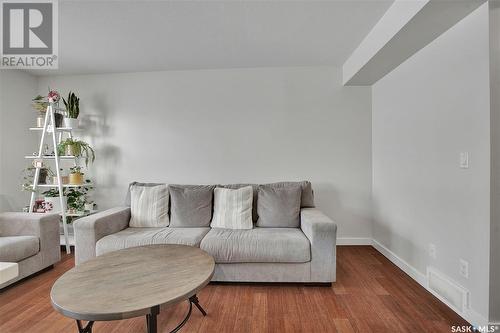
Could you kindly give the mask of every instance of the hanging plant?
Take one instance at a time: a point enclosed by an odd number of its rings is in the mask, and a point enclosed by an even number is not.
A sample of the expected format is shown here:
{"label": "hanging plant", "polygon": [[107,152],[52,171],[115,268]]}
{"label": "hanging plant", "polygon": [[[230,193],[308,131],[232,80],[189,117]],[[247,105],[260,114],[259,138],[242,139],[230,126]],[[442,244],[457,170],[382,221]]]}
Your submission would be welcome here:
{"label": "hanging plant", "polygon": [[81,157],[85,159],[86,166],[88,166],[89,161],[93,163],[95,160],[95,153],[92,147],[87,143],[83,141],[78,140],[74,140],[69,138],[58,144],[57,149],[60,156],[70,156]]}

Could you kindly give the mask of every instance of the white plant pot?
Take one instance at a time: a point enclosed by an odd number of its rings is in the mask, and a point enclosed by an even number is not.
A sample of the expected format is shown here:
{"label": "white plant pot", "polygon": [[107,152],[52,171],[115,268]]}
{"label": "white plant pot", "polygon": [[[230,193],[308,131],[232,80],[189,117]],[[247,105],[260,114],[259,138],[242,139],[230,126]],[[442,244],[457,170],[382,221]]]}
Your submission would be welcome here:
{"label": "white plant pot", "polygon": [[[58,213],[62,212],[60,200],[60,197],[45,197],[44,200],[44,207],[46,212],[49,213]],[[64,211],[68,210],[67,209],[67,197],[63,197]]]}
{"label": "white plant pot", "polygon": [[79,127],[79,120],[76,118],[71,118],[65,117],[64,120],[64,127],[71,128],[73,128],[74,129]]}

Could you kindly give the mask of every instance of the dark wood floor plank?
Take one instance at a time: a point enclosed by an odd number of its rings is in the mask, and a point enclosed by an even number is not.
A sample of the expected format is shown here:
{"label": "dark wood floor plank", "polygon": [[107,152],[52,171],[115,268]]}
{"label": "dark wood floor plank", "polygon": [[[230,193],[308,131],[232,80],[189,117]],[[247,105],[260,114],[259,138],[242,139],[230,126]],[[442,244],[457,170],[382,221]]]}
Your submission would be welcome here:
{"label": "dark wood floor plank", "polygon": [[[372,247],[368,246],[340,246],[337,255],[337,281],[330,287],[321,287],[297,285],[243,284],[210,284],[199,293],[199,300],[208,313],[205,318],[194,307],[191,318],[180,332],[240,332],[244,333],[259,332],[339,332],[344,333],[363,332],[450,332],[450,325],[467,325],[467,323]],[[53,269],[30,278],[0,292],[0,333],[48,332],[53,333],[76,332],[76,325],[74,321],[61,315],[51,308],[49,296],[51,286],[58,277],[74,266],[74,256],[63,254],[61,262]],[[94,332],[119,333],[145,332],[145,318],[134,318],[127,320],[95,323]],[[186,313],[187,301],[167,308],[162,308],[158,318],[159,332],[168,332],[180,322]]]}

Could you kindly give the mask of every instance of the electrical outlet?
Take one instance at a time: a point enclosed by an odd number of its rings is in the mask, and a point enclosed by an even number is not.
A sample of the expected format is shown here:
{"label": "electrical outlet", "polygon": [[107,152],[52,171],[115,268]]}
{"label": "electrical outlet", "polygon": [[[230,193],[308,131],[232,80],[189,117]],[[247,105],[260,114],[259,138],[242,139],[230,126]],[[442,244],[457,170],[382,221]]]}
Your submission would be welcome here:
{"label": "electrical outlet", "polygon": [[460,259],[459,262],[459,271],[460,275],[467,279],[469,278],[469,266],[468,262],[462,259]]}
{"label": "electrical outlet", "polygon": [[461,152],[459,158],[459,164],[460,168],[464,169],[468,169],[469,167],[469,153],[467,152]]}
{"label": "electrical outlet", "polygon": [[436,259],[436,246],[434,244],[430,243],[429,242],[429,247],[428,252],[429,250],[429,255],[432,259]]}

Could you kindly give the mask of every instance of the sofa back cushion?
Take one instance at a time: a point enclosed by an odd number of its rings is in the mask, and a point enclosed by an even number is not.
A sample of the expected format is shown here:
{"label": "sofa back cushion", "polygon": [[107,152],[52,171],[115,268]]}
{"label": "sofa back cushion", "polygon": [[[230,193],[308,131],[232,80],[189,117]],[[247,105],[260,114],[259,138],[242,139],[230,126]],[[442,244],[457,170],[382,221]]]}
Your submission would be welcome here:
{"label": "sofa back cushion", "polygon": [[239,189],[244,187],[251,186],[253,195],[252,202],[252,219],[254,223],[257,222],[258,218],[257,209],[257,201],[258,191],[259,185],[255,184],[227,184],[223,185],[218,185],[218,187],[230,189]]}
{"label": "sofa back cushion", "polygon": [[210,185],[169,185],[171,206],[170,227],[204,227],[209,226],[212,216],[213,191],[216,186]]}
{"label": "sofa back cushion", "polygon": [[278,186],[263,185],[259,187],[257,209],[259,217],[257,223],[257,227],[268,227],[277,228],[281,227],[286,228],[298,228],[300,225],[300,211],[302,188],[298,183],[294,185]]}
{"label": "sofa back cushion", "polygon": [[169,207],[169,193],[167,185],[163,184],[155,186],[144,186],[134,185],[130,187],[131,207],[131,212],[130,227],[167,227],[169,224],[169,217],[168,213]]}
{"label": "sofa back cushion", "polygon": [[310,181],[299,181],[297,182],[280,182],[260,185],[273,188],[281,188],[292,187],[298,185],[301,189],[301,197],[300,208],[315,208],[314,201],[314,195]]}
{"label": "sofa back cushion", "polygon": [[237,189],[231,189],[218,187],[214,189],[214,210],[211,225],[212,228],[238,229],[252,229],[253,227],[252,213],[253,191],[251,185]]}
{"label": "sofa back cushion", "polygon": [[275,188],[279,188],[299,185],[301,188],[301,199],[300,208],[314,208],[314,194],[311,183],[308,181],[299,181],[297,182],[280,182],[261,185],[255,184],[249,184],[245,183],[241,184],[235,184],[217,185],[220,187],[232,189],[238,189],[247,186],[252,186],[253,192],[253,199],[252,218],[254,223],[256,223],[259,216],[257,211],[258,203],[258,192],[260,186],[265,186]]}
{"label": "sofa back cushion", "polygon": [[125,206],[131,206],[131,191],[130,191],[132,186],[155,187],[153,186],[164,185],[168,185],[165,183],[149,183],[139,182],[133,181],[135,182],[130,183],[128,189],[125,200]]}
{"label": "sofa back cushion", "polygon": [[[231,189],[238,189],[247,186],[252,186],[253,192],[253,197],[252,218],[254,223],[256,223],[258,219],[258,214],[257,210],[258,202],[258,194],[259,186],[284,187],[296,185],[299,184],[302,190],[300,208],[314,208],[314,193],[310,181],[298,181],[296,182],[280,182],[268,184],[261,185],[244,183],[240,184],[232,184],[216,185],[219,187]],[[129,190],[125,202],[125,206],[130,206],[130,186],[134,185],[149,186],[155,186],[161,183],[150,183],[132,182],[129,187]],[[172,198],[170,198],[170,206],[172,205]],[[210,185],[198,185],[201,186],[212,186]],[[199,186],[197,185],[186,185],[189,186]],[[215,185],[211,187],[215,189]],[[170,215],[172,214],[170,207]]]}

